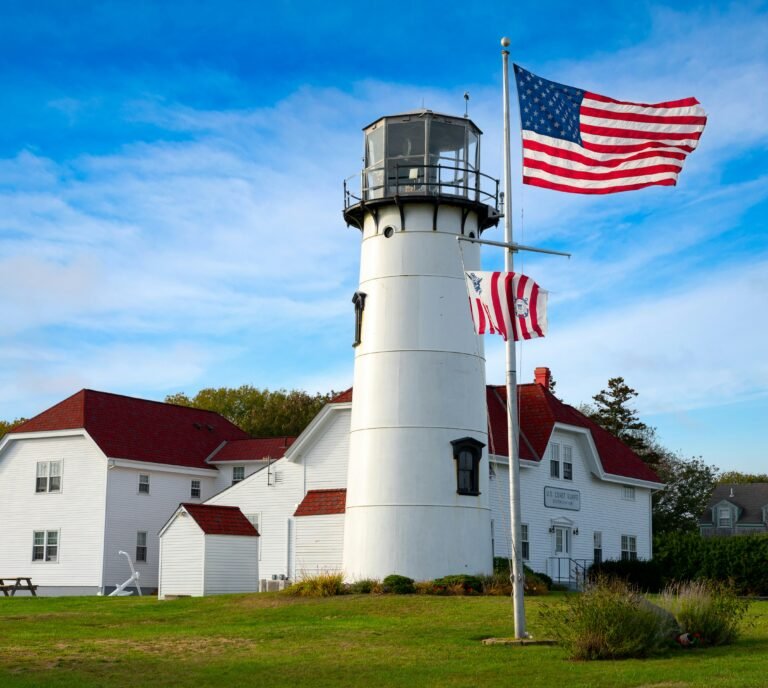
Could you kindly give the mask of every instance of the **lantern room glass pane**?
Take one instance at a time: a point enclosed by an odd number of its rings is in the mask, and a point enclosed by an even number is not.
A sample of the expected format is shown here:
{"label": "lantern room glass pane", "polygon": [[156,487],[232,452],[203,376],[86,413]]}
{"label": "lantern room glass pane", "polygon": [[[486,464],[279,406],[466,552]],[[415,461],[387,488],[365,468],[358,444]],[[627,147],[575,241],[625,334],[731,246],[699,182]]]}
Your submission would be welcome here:
{"label": "lantern room glass pane", "polygon": [[388,189],[390,194],[410,193],[423,193],[425,180],[425,133],[426,127],[425,120],[421,120],[398,122],[388,122],[386,138],[387,178]]}
{"label": "lantern room glass pane", "polygon": [[384,197],[384,135],[385,131],[384,126],[378,126],[366,134],[365,147],[364,197],[366,200]]}

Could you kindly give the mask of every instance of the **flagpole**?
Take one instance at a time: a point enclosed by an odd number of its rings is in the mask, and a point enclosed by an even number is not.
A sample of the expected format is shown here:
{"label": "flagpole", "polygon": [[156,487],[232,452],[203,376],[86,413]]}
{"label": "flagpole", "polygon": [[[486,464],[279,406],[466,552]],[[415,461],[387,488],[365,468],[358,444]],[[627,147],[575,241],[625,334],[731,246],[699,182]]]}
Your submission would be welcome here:
{"label": "flagpole", "polygon": [[[522,559],[521,536],[521,517],[518,446],[519,437],[518,426],[516,351],[514,333],[509,333],[506,343],[506,376],[508,445],[510,493],[510,517],[512,552],[512,577],[515,638],[520,639],[527,637],[524,604],[524,573]],[[501,39],[503,68],[504,162],[504,203],[505,243],[513,245],[511,196],[510,129],[509,102],[509,84],[508,63],[510,39],[505,37]],[[514,250],[508,249],[505,254],[505,272],[514,273]]]}

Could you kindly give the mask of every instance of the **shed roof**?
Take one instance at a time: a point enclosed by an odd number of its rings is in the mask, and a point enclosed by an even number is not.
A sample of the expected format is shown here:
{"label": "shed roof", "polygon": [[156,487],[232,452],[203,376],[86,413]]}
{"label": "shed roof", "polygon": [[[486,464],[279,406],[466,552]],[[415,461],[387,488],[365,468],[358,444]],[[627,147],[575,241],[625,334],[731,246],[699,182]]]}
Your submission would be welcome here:
{"label": "shed roof", "polygon": [[181,507],[190,514],[205,534],[218,535],[257,536],[260,534],[237,506],[231,506],[209,505],[189,503],[181,503]]}
{"label": "shed roof", "polygon": [[346,489],[322,489],[320,490],[309,490],[295,512],[293,516],[313,516],[318,515],[341,514],[345,513],[346,493]]}

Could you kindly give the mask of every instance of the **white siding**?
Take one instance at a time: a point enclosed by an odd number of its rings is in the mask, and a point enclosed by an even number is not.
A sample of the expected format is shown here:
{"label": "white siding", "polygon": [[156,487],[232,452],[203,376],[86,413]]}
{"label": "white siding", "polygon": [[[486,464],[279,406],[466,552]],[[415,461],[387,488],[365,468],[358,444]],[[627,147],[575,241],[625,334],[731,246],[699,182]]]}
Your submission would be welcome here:
{"label": "white siding", "polygon": [[320,436],[304,454],[302,461],[306,466],[306,490],[341,488],[345,488],[347,484],[347,469],[349,458],[349,437],[351,413],[351,409],[343,409],[332,413]]}
{"label": "white siding", "polygon": [[183,595],[200,596],[204,593],[203,577],[204,573],[205,543],[203,532],[189,515],[179,512],[165,531],[161,539],[162,558],[160,570],[160,583],[158,595],[162,600],[165,596]]}
{"label": "white siding", "polygon": [[216,468],[219,470],[212,493],[204,497],[207,499],[216,494],[232,486],[233,466],[240,466],[244,467],[244,474],[246,478],[262,469],[268,462],[254,461],[246,461],[230,463],[215,463],[211,464],[212,468]]}
{"label": "white siding", "polygon": [[[147,531],[147,562],[134,563],[140,574],[141,587],[152,590],[158,587],[159,532],[181,502],[203,503],[203,499],[190,499],[191,479],[201,479],[202,495],[209,495],[214,491],[215,477],[204,477],[183,473],[163,471],[161,465],[148,463],[146,467],[128,468],[116,466],[108,470],[106,533],[104,555],[104,584],[110,588],[121,583],[131,575],[125,559],[117,553],[121,550],[126,551],[135,562],[137,531]],[[150,494],[139,494],[138,489],[138,474],[150,475]]]}
{"label": "white siding", "polygon": [[[561,444],[560,461],[563,457],[562,445],[569,444],[572,448],[573,480],[555,479],[550,477],[549,448],[543,460],[535,467],[522,466],[520,473],[522,522],[529,525],[530,560],[526,564],[534,570],[550,574],[554,555],[554,535],[548,531],[553,522],[570,520],[574,529],[578,528],[579,534],[572,536],[570,558],[591,563],[593,558],[593,532],[602,532],[603,559],[619,559],[621,555],[621,535],[636,535],[638,558],[648,559],[651,555],[650,510],[649,489],[635,486],[635,501],[622,499],[623,485],[598,479],[590,471],[585,458],[586,448],[579,434],[556,428],[550,441]],[[509,474],[507,465],[494,464],[496,478],[491,483],[491,500],[494,523],[496,556],[509,556],[511,549],[509,527]],[[580,511],[544,507],[544,486],[577,490],[580,494]]]}
{"label": "white siding", "polygon": [[324,572],[342,572],[342,561],[344,518],[344,514],[331,514],[329,515],[303,516],[295,518],[296,530],[296,574],[298,578]]}
{"label": "white siding", "polygon": [[[106,460],[93,442],[87,437],[81,435],[43,438],[28,438],[8,442],[0,458],[0,550],[0,576],[31,576],[34,584],[52,589],[41,589],[40,594],[66,594],[67,589],[73,594],[95,594],[102,584],[102,561],[105,509]],[[62,460],[62,488],[60,493],[35,493],[36,462]],[[34,530],[59,530],[58,562],[31,561]]]}
{"label": "white siding", "polygon": [[304,496],[304,465],[289,462],[285,458],[272,463],[272,468],[279,473],[280,481],[274,484],[268,484],[268,470],[264,469],[241,482],[218,494],[205,503],[212,504],[238,506],[248,518],[260,513],[259,525],[261,556],[259,563],[260,578],[270,578],[274,575],[285,575],[293,579],[294,570],[290,558],[289,542],[293,537],[291,527],[294,512]]}
{"label": "white siding", "polygon": [[230,593],[257,592],[259,588],[258,537],[207,534],[205,538],[205,595]]}

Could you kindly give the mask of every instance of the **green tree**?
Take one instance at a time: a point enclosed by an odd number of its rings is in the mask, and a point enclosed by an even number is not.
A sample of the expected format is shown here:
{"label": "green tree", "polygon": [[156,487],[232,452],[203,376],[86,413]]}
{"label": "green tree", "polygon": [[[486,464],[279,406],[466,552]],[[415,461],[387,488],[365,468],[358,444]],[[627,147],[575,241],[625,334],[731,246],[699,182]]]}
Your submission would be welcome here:
{"label": "green tree", "polygon": [[166,402],[213,411],[220,414],[254,437],[296,436],[303,430],[320,410],[336,393],[311,395],[301,390],[282,390],[272,391],[247,385],[236,388],[208,388],[200,390],[193,398],[181,393],[166,396]]}
{"label": "green tree", "polygon": [[9,432],[18,425],[28,420],[24,418],[19,418],[13,421],[4,421],[0,420],[0,440]]}
{"label": "green tree", "polygon": [[627,385],[623,377],[615,377],[609,379],[607,388],[593,396],[594,406],[589,406],[590,411],[587,415],[606,430],[619,439],[641,457],[650,467],[655,468],[662,458],[657,449],[655,441],[655,430],[649,427],[639,419],[637,412],[631,405],[632,400],[638,396],[638,392]]}
{"label": "green tree", "polygon": [[759,483],[768,483],[768,474],[753,474],[736,471],[728,471],[723,473],[718,477],[717,482],[719,484],[736,484]]}
{"label": "green tree", "polygon": [[700,456],[687,459],[657,447],[660,458],[655,469],[661,479],[666,485],[665,489],[653,493],[653,526],[654,534],[662,534],[672,532],[698,532],[698,520],[703,513],[717,481],[718,469],[705,463]]}

